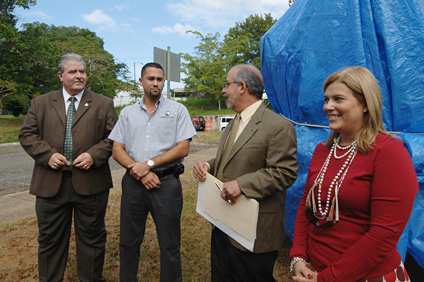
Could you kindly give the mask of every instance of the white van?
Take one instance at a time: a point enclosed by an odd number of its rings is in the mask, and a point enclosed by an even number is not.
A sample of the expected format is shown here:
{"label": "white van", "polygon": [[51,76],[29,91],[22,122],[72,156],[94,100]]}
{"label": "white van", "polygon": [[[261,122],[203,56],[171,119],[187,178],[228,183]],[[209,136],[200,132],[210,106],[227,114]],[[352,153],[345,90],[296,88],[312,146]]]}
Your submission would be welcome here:
{"label": "white van", "polygon": [[234,117],[228,116],[224,117],[221,117],[220,120],[220,131],[224,131],[228,124],[228,123],[234,119]]}

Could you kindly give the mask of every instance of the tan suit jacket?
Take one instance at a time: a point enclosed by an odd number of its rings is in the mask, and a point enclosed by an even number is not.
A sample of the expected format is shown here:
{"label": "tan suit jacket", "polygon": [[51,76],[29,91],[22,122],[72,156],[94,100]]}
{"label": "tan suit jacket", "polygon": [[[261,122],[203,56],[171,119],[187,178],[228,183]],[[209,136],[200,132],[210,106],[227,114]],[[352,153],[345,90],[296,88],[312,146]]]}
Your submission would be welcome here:
{"label": "tan suit jacket", "polygon": [[[117,120],[117,116],[113,104],[113,100],[104,96],[85,90],[78,107],[72,128],[73,144],[73,159],[77,158],[81,153],[88,152],[94,160],[93,166],[87,171],[72,167],[72,180],[75,191],[82,195],[92,195],[110,189],[113,185],[108,160],[111,155],[112,147],[112,141],[107,138]],[[62,169],[54,170],[48,166],[49,159],[56,152],[63,154],[66,125],[66,118],[65,107],[62,90],[59,90],[45,94],[33,99],[19,134],[19,140],[24,149],[35,161],[32,179],[30,187],[30,193],[41,197],[52,197],[56,195],[60,188],[62,177]]]}
{"label": "tan suit jacket", "polygon": [[[284,241],[285,235],[284,202],[285,204],[286,189],[290,187],[297,178],[298,165],[296,156],[297,148],[297,141],[294,126],[283,117],[267,109],[262,103],[234,144],[228,160],[223,171],[223,183],[236,179],[244,195],[259,201],[259,214],[257,228],[257,237],[254,247],[254,253],[268,252],[280,249]],[[232,127],[232,122],[222,135],[216,158],[208,162],[213,175],[216,175],[224,143]],[[233,245],[239,249],[246,250],[234,240],[230,238]]]}

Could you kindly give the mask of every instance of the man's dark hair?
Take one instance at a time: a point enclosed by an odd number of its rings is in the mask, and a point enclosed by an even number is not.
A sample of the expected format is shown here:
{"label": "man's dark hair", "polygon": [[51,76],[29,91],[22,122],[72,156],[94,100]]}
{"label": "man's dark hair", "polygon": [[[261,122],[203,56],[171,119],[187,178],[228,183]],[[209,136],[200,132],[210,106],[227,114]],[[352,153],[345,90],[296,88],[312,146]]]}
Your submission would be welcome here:
{"label": "man's dark hair", "polygon": [[251,94],[258,99],[261,100],[263,95],[264,87],[263,83],[260,77],[253,71],[248,67],[246,66],[241,66],[233,77],[234,81],[239,82],[244,82],[249,90],[250,95]]}
{"label": "man's dark hair", "polygon": [[142,78],[145,73],[147,68],[150,67],[161,69],[165,77],[165,75],[164,71],[161,65],[157,63],[153,62],[149,62],[151,63],[144,64],[141,71],[141,76]]}

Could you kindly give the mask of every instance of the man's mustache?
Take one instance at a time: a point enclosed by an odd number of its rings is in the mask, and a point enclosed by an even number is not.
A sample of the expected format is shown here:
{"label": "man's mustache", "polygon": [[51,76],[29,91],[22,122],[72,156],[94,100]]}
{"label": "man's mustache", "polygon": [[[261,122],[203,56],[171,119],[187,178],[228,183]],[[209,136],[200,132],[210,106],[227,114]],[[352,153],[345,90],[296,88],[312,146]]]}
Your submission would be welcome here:
{"label": "man's mustache", "polygon": [[73,84],[77,82],[85,83],[84,82],[84,80],[82,79],[75,79],[73,82]]}

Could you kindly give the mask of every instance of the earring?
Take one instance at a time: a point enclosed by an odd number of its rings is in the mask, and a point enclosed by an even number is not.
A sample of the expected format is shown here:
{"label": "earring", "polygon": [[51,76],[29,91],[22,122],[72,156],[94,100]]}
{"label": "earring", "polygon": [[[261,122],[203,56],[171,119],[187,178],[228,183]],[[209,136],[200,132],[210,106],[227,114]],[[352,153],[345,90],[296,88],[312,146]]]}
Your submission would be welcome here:
{"label": "earring", "polygon": [[368,110],[364,109],[364,113],[368,112],[366,111]]}

